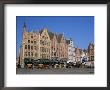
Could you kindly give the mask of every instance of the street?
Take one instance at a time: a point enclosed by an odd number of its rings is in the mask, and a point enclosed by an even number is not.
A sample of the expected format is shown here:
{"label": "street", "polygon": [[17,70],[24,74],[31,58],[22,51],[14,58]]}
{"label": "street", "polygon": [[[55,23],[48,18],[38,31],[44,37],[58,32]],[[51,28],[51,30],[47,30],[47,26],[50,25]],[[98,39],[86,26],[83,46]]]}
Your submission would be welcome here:
{"label": "street", "polygon": [[35,69],[37,68],[32,69],[28,69],[24,68],[25,69],[22,68],[20,68],[16,70],[16,74],[94,74],[94,68],[64,68],[58,69],[59,68],[54,69],[56,68],[44,69]]}

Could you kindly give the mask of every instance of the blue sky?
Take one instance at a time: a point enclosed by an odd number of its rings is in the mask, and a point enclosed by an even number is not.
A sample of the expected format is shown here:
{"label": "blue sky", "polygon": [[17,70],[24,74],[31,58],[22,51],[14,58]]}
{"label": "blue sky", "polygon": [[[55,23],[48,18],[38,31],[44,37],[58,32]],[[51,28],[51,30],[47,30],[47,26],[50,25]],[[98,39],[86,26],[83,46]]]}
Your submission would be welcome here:
{"label": "blue sky", "polygon": [[60,33],[64,33],[64,36],[67,38],[72,38],[74,42],[75,46],[76,46],[82,49],[87,49],[89,42],[93,42],[94,44],[94,16],[17,16],[16,19],[16,32],[17,30],[16,34],[17,37],[16,41],[17,40],[16,44],[17,48],[17,53],[18,55],[18,51],[20,47],[22,38],[22,27],[25,21],[27,29],[27,31],[31,31],[31,30],[35,31],[39,29],[48,28],[48,30],[53,32]]}

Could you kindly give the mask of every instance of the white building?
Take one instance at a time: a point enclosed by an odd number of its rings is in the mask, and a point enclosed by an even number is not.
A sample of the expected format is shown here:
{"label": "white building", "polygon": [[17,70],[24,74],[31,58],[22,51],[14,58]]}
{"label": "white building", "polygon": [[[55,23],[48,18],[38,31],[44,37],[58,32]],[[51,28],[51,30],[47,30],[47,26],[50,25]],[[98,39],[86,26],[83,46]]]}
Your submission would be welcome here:
{"label": "white building", "polygon": [[75,47],[72,39],[70,38],[71,39],[67,40],[68,46],[68,59],[67,63],[70,62],[75,62]]}
{"label": "white building", "polygon": [[81,57],[81,62],[86,61],[88,61],[87,51],[86,50],[82,50]]}

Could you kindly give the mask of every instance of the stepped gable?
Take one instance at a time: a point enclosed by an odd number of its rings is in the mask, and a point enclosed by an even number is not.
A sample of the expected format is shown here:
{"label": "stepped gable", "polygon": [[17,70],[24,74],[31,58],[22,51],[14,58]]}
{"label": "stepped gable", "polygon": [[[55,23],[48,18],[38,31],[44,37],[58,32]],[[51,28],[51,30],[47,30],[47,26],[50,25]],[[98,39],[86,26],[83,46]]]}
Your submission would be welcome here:
{"label": "stepped gable", "polygon": [[83,51],[79,48],[75,48],[75,52],[78,50],[81,54],[82,52]]}
{"label": "stepped gable", "polygon": [[82,49],[78,49],[80,50],[80,54],[82,54]]}
{"label": "stepped gable", "polygon": [[90,42],[88,46],[88,51],[90,48],[91,45],[94,49],[94,44]]}
{"label": "stepped gable", "polygon": [[50,37],[50,39],[53,39],[54,35],[54,33],[52,32],[48,32],[48,33]]}
{"label": "stepped gable", "polygon": [[42,30],[39,30],[40,36],[43,31],[43,28]]}
{"label": "stepped gable", "polygon": [[58,44],[59,43],[61,42],[61,37],[62,39],[63,34],[59,34],[57,37]]}

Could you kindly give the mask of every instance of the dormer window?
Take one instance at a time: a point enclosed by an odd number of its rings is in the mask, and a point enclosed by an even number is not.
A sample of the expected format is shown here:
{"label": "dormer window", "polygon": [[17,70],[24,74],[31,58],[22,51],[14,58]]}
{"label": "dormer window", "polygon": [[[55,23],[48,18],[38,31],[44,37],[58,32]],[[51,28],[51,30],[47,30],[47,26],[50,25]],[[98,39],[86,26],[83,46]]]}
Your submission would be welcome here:
{"label": "dormer window", "polygon": [[33,36],[30,37],[33,38]]}

